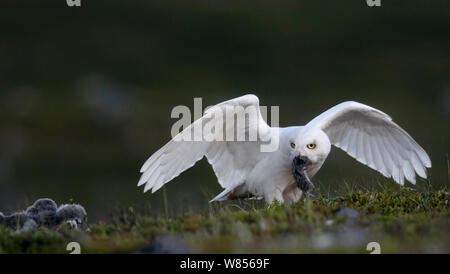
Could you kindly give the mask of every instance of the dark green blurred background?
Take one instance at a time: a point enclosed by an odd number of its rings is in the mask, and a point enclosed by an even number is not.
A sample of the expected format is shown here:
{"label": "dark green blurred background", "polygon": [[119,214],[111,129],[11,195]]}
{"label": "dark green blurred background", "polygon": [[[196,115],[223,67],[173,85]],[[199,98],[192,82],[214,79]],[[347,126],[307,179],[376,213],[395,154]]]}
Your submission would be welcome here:
{"label": "dark green blurred background", "polygon": [[[61,203],[71,199],[84,205],[92,220],[106,219],[114,206],[132,206],[160,211],[162,207],[162,190],[153,195],[137,188],[140,167],[147,158],[170,139],[170,129],[175,120],[170,118],[171,109],[178,104],[193,106],[193,97],[203,97],[205,106],[251,92],[258,95],[262,105],[280,105],[280,126],[301,125],[328,108],[345,100],[356,100],[380,109],[389,114],[423,146],[432,158],[432,184],[436,187],[448,184],[447,154],[449,150],[450,90],[450,6],[447,1],[382,1],[382,8],[368,8],[365,0],[341,1],[141,1],[82,1],[82,8],[69,8],[64,1],[14,1],[0,2],[0,210],[5,213],[22,208],[39,197],[50,197]],[[204,159],[165,187],[171,212],[205,208],[210,195],[221,191],[211,168]],[[370,185],[378,182],[394,186],[394,182],[363,166],[336,148],[314,181],[323,186],[334,187],[347,181]],[[426,184],[419,181],[417,188]]]}

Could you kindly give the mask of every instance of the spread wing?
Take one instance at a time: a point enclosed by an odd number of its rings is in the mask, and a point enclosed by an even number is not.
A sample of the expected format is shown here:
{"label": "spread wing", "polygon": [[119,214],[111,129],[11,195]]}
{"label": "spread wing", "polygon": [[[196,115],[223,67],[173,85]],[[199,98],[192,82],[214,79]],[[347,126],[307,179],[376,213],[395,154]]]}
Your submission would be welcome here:
{"label": "spread wing", "polygon": [[[260,110],[258,97],[254,95],[245,95],[216,105],[207,110],[204,115],[176,136],[149,158],[141,168],[142,175],[137,186],[145,184],[144,193],[152,188],[152,193],[193,165],[206,155],[211,166],[212,165],[219,182],[223,188],[233,188],[242,183],[251,170],[253,162],[256,158],[255,149],[257,142],[245,142],[256,133],[258,138],[266,139],[270,132],[270,128],[263,119]],[[231,113],[233,122],[231,124],[227,118],[227,113]],[[214,130],[207,130],[208,125],[215,125]],[[230,142],[228,138],[237,138],[238,142]],[[191,141],[186,141],[185,136],[192,136]],[[195,130],[202,127],[202,132]]]}
{"label": "spread wing", "polygon": [[384,113],[367,105],[355,102],[344,102],[326,111],[308,123],[306,127],[317,127],[323,130],[328,136],[332,144],[341,149],[360,162],[378,171],[386,177],[392,177],[398,184],[404,185],[404,178],[415,185],[416,179],[415,174],[417,173],[421,178],[426,178],[426,168],[431,168],[431,161],[427,154],[421,146],[417,144],[409,134],[392,121],[391,117]]}

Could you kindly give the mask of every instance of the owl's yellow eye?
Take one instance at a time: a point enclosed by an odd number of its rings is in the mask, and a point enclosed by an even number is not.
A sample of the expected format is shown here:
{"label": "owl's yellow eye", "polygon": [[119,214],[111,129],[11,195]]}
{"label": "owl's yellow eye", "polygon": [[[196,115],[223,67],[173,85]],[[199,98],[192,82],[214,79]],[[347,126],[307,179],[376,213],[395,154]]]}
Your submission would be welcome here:
{"label": "owl's yellow eye", "polygon": [[292,143],[290,144],[292,148],[295,148],[295,143],[290,142]]}
{"label": "owl's yellow eye", "polygon": [[316,146],[316,144],[307,144],[307,148],[310,149],[314,149]]}

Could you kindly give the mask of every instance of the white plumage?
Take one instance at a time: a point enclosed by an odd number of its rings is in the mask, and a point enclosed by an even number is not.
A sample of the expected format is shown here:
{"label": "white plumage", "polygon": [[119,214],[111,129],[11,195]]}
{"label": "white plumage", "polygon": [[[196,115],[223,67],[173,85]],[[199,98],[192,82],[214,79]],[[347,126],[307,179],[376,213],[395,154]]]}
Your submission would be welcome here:
{"label": "white plumage", "polygon": [[[426,168],[431,167],[431,161],[427,154],[413,139],[409,134],[392,121],[391,117],[381,111],[357,102],[344,102],[333,107],[315,118],[304,126],[277,128],[268,126],[262,117],[259,106],[259,99],[254,95],[245,95],[219,104],[206,111],[204,116],[196,121],[155,153],[147,160],[141,169],[142,175],[137,186],[145,184],[144,192],[152,189],[152,193],[206,156],[212,166],[220,184],[225,190],[211,201],[250,196],[264,197],[269,204],[275,199],[282,203],[293,203],[300,199],[302,192],[293,176],[292,164],[295,157],[303,157],[311,163],[304,171],[310,179],[318,171],[329,154],[331,145],[341,148],[358,161],[403,185],[405,178],[415,185],[417,173],[421,178],[426,178]],[[247,136],[257,131],[257,141],[214,141],[214,136],[203,136],[202,141],[180,141],[183,133],[189,131],[193,133],[196,126],[202,126],[215,115],[223,113],[227,107],[241,107],[245,109],[250,106],[255,107],[257,116],[246,117],[246,123],[239,124],[235,127],[224,124],[224,134],[233,134],[242,130]],[[261,152],[261,146],[274,138],[278,140],[278,149],[271,152]]]}

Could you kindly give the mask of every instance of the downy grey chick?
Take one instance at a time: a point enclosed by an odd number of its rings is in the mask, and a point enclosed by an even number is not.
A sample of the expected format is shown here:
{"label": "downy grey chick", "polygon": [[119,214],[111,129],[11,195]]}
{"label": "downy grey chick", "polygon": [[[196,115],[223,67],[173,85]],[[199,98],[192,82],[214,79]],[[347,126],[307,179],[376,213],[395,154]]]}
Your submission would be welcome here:
{"label": "downy grey chick", "polygon": [[48,228],[54,228],[62,222],[58,218],[56,214],[57,208],[57,204],[51,199],[46,198],[42,198],[37,200],[33,205],[27,208],[26,213],[40,226],[44,226]]}
{"label": "downy grey chick", "polygon": [[37,227],[36,223],[33,219],[28,216],[26,212],[17,212],[19,213],[14,213],[8,216],[4,216],[3,213],[0,219],[0,224],[2,224],[8,228],[15,230],[19,230],[32,228],[33,227]]}
{"label": "downy grey chick", "polygon": [[58,219],[62,221],[64,221],[70,224],[72,228],[80,228],[84,230],[89,230],[88,224],[87,221],[87,214],[84,208],[80,205],[64,204],[66,205],[61,205],[57,210],[56,214]]}
{"label": "downy grey chick", "polygon": [[84,208],[80,205],[61,205],[58,209],[56,204],[52,199],[45,198],[41,199],[38,199],[32,206],[28,207],[26,211],[14,213],[6,217],[3,213],[0,213],[0,224],[17,231],[26,231],[30,229],[36,229],[42,227],[53,229],[59,228],[62,223],[66,222],[73,228],[80,228],[89,231],[87,220],[87,214]]}

